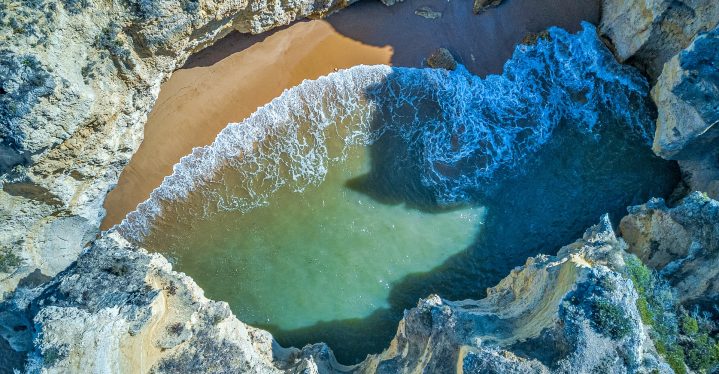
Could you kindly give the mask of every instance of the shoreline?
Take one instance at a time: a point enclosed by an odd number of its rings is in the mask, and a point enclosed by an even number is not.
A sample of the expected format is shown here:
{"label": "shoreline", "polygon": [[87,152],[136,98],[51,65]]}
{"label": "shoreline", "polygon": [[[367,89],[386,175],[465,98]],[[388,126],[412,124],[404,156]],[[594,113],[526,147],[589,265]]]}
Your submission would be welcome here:
{"label": "shoreline", "polygon": [[[178,70],[162,87],[160,94],[146,124],[144,141],[122,173],[115,188],[108,195],[104,204],[107,213],[100,228],[106,230],[119,222],[140,203],[148,198],[151,191],[161,184],[164,177],[171,174],[173,166],[194,148],[212,143],[218,133],[229,123],[240,122],[283,92],[306,79],[314,79],[340,69],[360,64],[387,64],[392,52],[390,47],[373,47],[363,45],[339,34],[325,21],[298,22],[241,51],[224,58],[209,66],[201,66]],[[343,55],[328,53],[338,49],[350,51]]]}
{"label": "shoreline", "polygon": [[[248,35],[235,32],[194,55],[164,83],[144,129],[144,141],[121,174],[115,188],[109,192],[103,205],[107,212],[100,229],[106,230],[118,223],[153,191],[172,170],[173,166],[194,148],[210,144],[228,123],[240,122],[260,107],[305,79],[314,79],[340,69],[362,64],[383,64],[397,66],[420,67],[427,56],[439,47],[448,48],[459,62],[479,76],[498,73],[517,45],[527,34],[541,31],[550,26],[559,26],[571,31],[579,30],[582,19],[595,23],[599,20],[599,2],[595,0],[551,0],[542,5],[526,0],[507,0],[501,5],[478,15],[473,14],[469,5],[459,1],[429,0],[406,0],[388,8],[378,2],[361,1],[323,20],[302,21],[259,35]],[[439,19],[427,19],[415,14],[415,9],[427,7],[443,14]]]}

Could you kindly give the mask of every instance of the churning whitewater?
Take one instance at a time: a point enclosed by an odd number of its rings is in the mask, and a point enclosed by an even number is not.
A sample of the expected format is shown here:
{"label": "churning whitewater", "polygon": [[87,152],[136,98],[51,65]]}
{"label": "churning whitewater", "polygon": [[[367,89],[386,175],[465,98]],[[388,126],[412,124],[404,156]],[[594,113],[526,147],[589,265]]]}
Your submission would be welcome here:
{"label": "churning whitewater", "polygon": [[[385,66],[358,66],[311,81],[305,81],[259,109],[244,122],[229,124],[210,146],[198,148],[175,165],[174,170],[151,195],[123,220],[118,229],[125,237],[140,242],[149,232],[155,219],[174,201],[185,199],[193,191],[201,191],[206,202],[199,214],[204,215],[223,210],[249,210],[266,204],[273,193],[284,186],[298,192],[322,182],[329,164],[341,162],[349,147],[371,144],[389,132],[406,141],[408,158],[419,164],[421,183],[432,191],[438,203],[451,205],[465,200],[501,169],[517,169],[526,157],[547,142],[560,123],[569,123],[589,135],[593,133],[602,116],[627,124],[628,129],[648,141],[653,132],[651,114],[647,110],[648,84],[635,69],[618,64],[597,36],[594,26],[584,22],[582,31],[574,35],[557,28],[550,29],[548,38],[540,38],[535,45],[520,45],[505,66],[503,74],[479,78],[460,66],[456,71],[433,69],[396,68]],[[220,170],[230,169],[243,184],[241,195],[222,187]],[[328,147],[326,140],[329,136],[342,138],[342,146]]]}

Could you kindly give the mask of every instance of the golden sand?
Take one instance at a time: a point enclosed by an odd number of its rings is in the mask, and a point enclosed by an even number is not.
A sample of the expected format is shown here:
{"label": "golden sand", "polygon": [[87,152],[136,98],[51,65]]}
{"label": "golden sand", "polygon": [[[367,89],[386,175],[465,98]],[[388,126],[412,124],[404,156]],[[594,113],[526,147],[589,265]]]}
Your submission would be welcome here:
{"label": "golden sand", "polygon": [[258,108],[281,94],[283,90],[295,86],[305,79],[314,79],[340,69],[362,64],[389,64],[392,54],[392,47],[376,47],[365,45],[340,34],[327,22],[320,19],[307,22],[300,22],[274,33],[261,41],[239,52],[230,55],[209,66],[178,70],[163,84],[157,101],[148,118],[142,144],[120,176],[118,184],[108,195],[104,204],[107,214],[101,226],[103,230],[118,223],[157,187],[165,176],[172,174],[172,166],[195,147],[209,145],[228,123],[242,121]]}

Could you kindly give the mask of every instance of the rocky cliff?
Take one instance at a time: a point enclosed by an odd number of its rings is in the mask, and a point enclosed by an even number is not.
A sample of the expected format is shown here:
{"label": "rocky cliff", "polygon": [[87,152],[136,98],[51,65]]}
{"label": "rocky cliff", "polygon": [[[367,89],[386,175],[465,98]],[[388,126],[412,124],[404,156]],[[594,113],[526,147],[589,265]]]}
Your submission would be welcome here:
{"label": "rocky cliff", "polygon": [[709,0],[602,0],[602,17],[600,28],[615,48],[616,56],[620,61],[635,64],[642,68],[652,80],[659,76],[665,63],[688,46],[698,34],[712,30],[719,22],[719,3]]}
{"label": "rocky cliff", "polygon": [[20,279],[36,269],[47,275],[54,275],[72,262],[87,243],[94,238],[104,213],[102,204],[106,194],[116,182],[120,172],[141,142],[146,117],[157,96],[160,84],[193,53],[232,31],[258,33],[306,16],[320,16],[354,2],[345,0],[289,0],[285,1],[209,0],[136,0],[103,2],[88,0],[53,1],[49,0],[9,0],[0,3],[0,189],[0,294],[13,289]]}
{"label": "rocky cliff", "polygon": [[676,55],[666,63],[652,92],[652,96],[658,108],[657,130],[654,141],[654,152],[665,158],[679,160],[690,189],[704,191],[716,198],[719,194],[719,70],[719,26],[710,31],[699,35],[687,48]]}
{"label": "rocky cliff", "polygon": [[464,372],[549,372],[667,370],[667,366],[657,353],[643,325],[636,306],[637,294],[626,274],[626,244],[616,236],[606,215],[578,241],[561,249],[557,256],[537,255],[490,290],[483,300],[447,301],[435,295],[420,301],[417,308],[407,311],[389,348],[353,368],[336,364],[329,348],[320,343],[300,350],[280,348],[268,333],[243,324],[233,316],[226,303],[207,300],[197,285],[186,275],[172,271],[166,259],[133,246],[113,232],[94,242],[71,267],[40,288],[18,291],[13,298],[5,302],[0,334],[18,351],[29,355],[28,370],[54,372],[142,372],[150,370],[156,372],[450,372],[460,368]]}
{"label": "rocky cliff", "polygon": [[624,242],[616,237],[606,215],[599,224],[587,230],[583,238],[561,249],[556,256],[541,255],[527,260],[525,265],[514,270],[496,286],[487,290],[487,297],[481,300],[449,301],[433,296],[420,301],[418,307],[406,312],[390,348],[381,354],[370,358],[360,367],[363,371],[386,373],[435,372],[491,373],[562,372],[604,372],[667,371],[668,367],[657,353],[643,325],[636,305],[637,293],[626,276]]}
{"label": "rocky cliff", "polygon": [[628,242],[630,251],[635,254],[647,265],[660,271],[662,275],[670,281],[675,288],[681,302],[699,303],[711,305],[719,302],[719,204],[705,195],[696,192],[691,194],[675,207],[668,207],[662,199],[655,199],[643,205],[629,208],[630,214],[621,220],[620,227],[623,238]]}
{"label": "rocky cliff", "polygon": [[650,79],[656,83],[652,91],[652,96],[658,108],[658,116],[653,148],[657,154],[667,159],[678,160],[685,174],[685,182],[690,190],[705,191],[715,198],[719,195],[719,117],[719,54],[719,29],[719,2],[707,0],[666,0],[634,1],[604,0],[601,30],[613,46],[618,60],[636,65],[644,70]]}
{"label": "rocky cliff", "polygon": [[[528,260],[479,300],[449,301],[431,295],[406,313],[389,348],[354,367],[337,365],[327,345],[318,344],[299,349],[279,347],[268,333],[238,322],[225,303],[208,300],[190,278],[172,270],[166,259],[133,246],[112,231],[96,240],[104,196],[141,140],[143,124],[161,82],[192,53],[232,30],[259,32],[303,16],[324,14],[350,1],[163,1],[93,2],[89,0],[60,1],[8,1],[0,3],[0,176],[0,293],[14,289],[0,307],[0,368],[12,368],[26,360],[28,371],[283,372],[637,372],[706,371],[715,364],[710,347],[716,337],[704,319],[682,313],[681,304],[715,304],[718,290],[715,269],[719,202],[695,192],[674,207],[656,199],[633,209],[620,225],[623,238],[617,238],[606,216],[579,241],[562,248],[556,256],[538,256]],[[656,82],[653,94],[660,110],[654,149],[663,156],[680,160],[689,186],[716,195],[717,39],[718,8],[716,1],[605,1],[602,28],[621,60],[638,65]],[[633,257],[634,253],[668,280],[679,296]]]}

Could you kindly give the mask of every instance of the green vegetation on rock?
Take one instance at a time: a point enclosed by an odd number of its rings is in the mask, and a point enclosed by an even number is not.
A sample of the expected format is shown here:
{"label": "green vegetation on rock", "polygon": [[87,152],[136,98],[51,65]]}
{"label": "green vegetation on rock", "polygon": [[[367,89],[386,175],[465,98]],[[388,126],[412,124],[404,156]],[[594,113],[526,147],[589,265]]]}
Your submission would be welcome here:
{"label": "green vegetation on rock", "polygon": [[595,317],[594,320],[598,330],[614,339],[620,339],[627,335],[631,330],[631,326],[629,321],[624,314],[623,309],[613,303],[607,299],[603,298],[596,298],[592,304],[592,312]]}
{"label": "green vegetation on rock", "polygon": [[643,323],[651,328],[649,332],[658,352],[676,373],[686,373],[688,368],[701,373],[711,372],[719,366],[719,346],[717,340],[719,333],[710,313],[706,312],[700,313],[698,308],[690,313],[679,304],[666,281],[646,266],[635,255],[627,258],[626,265],[627,275],[632,281],[639,296],[636,305]]}
{"label": "green vegetation on rock", "polygon": [[21,258],[14,253],[10,250],[6,248],[0,248],[0,272],[4,273],[8,273],[14,269],[21,264]]}

